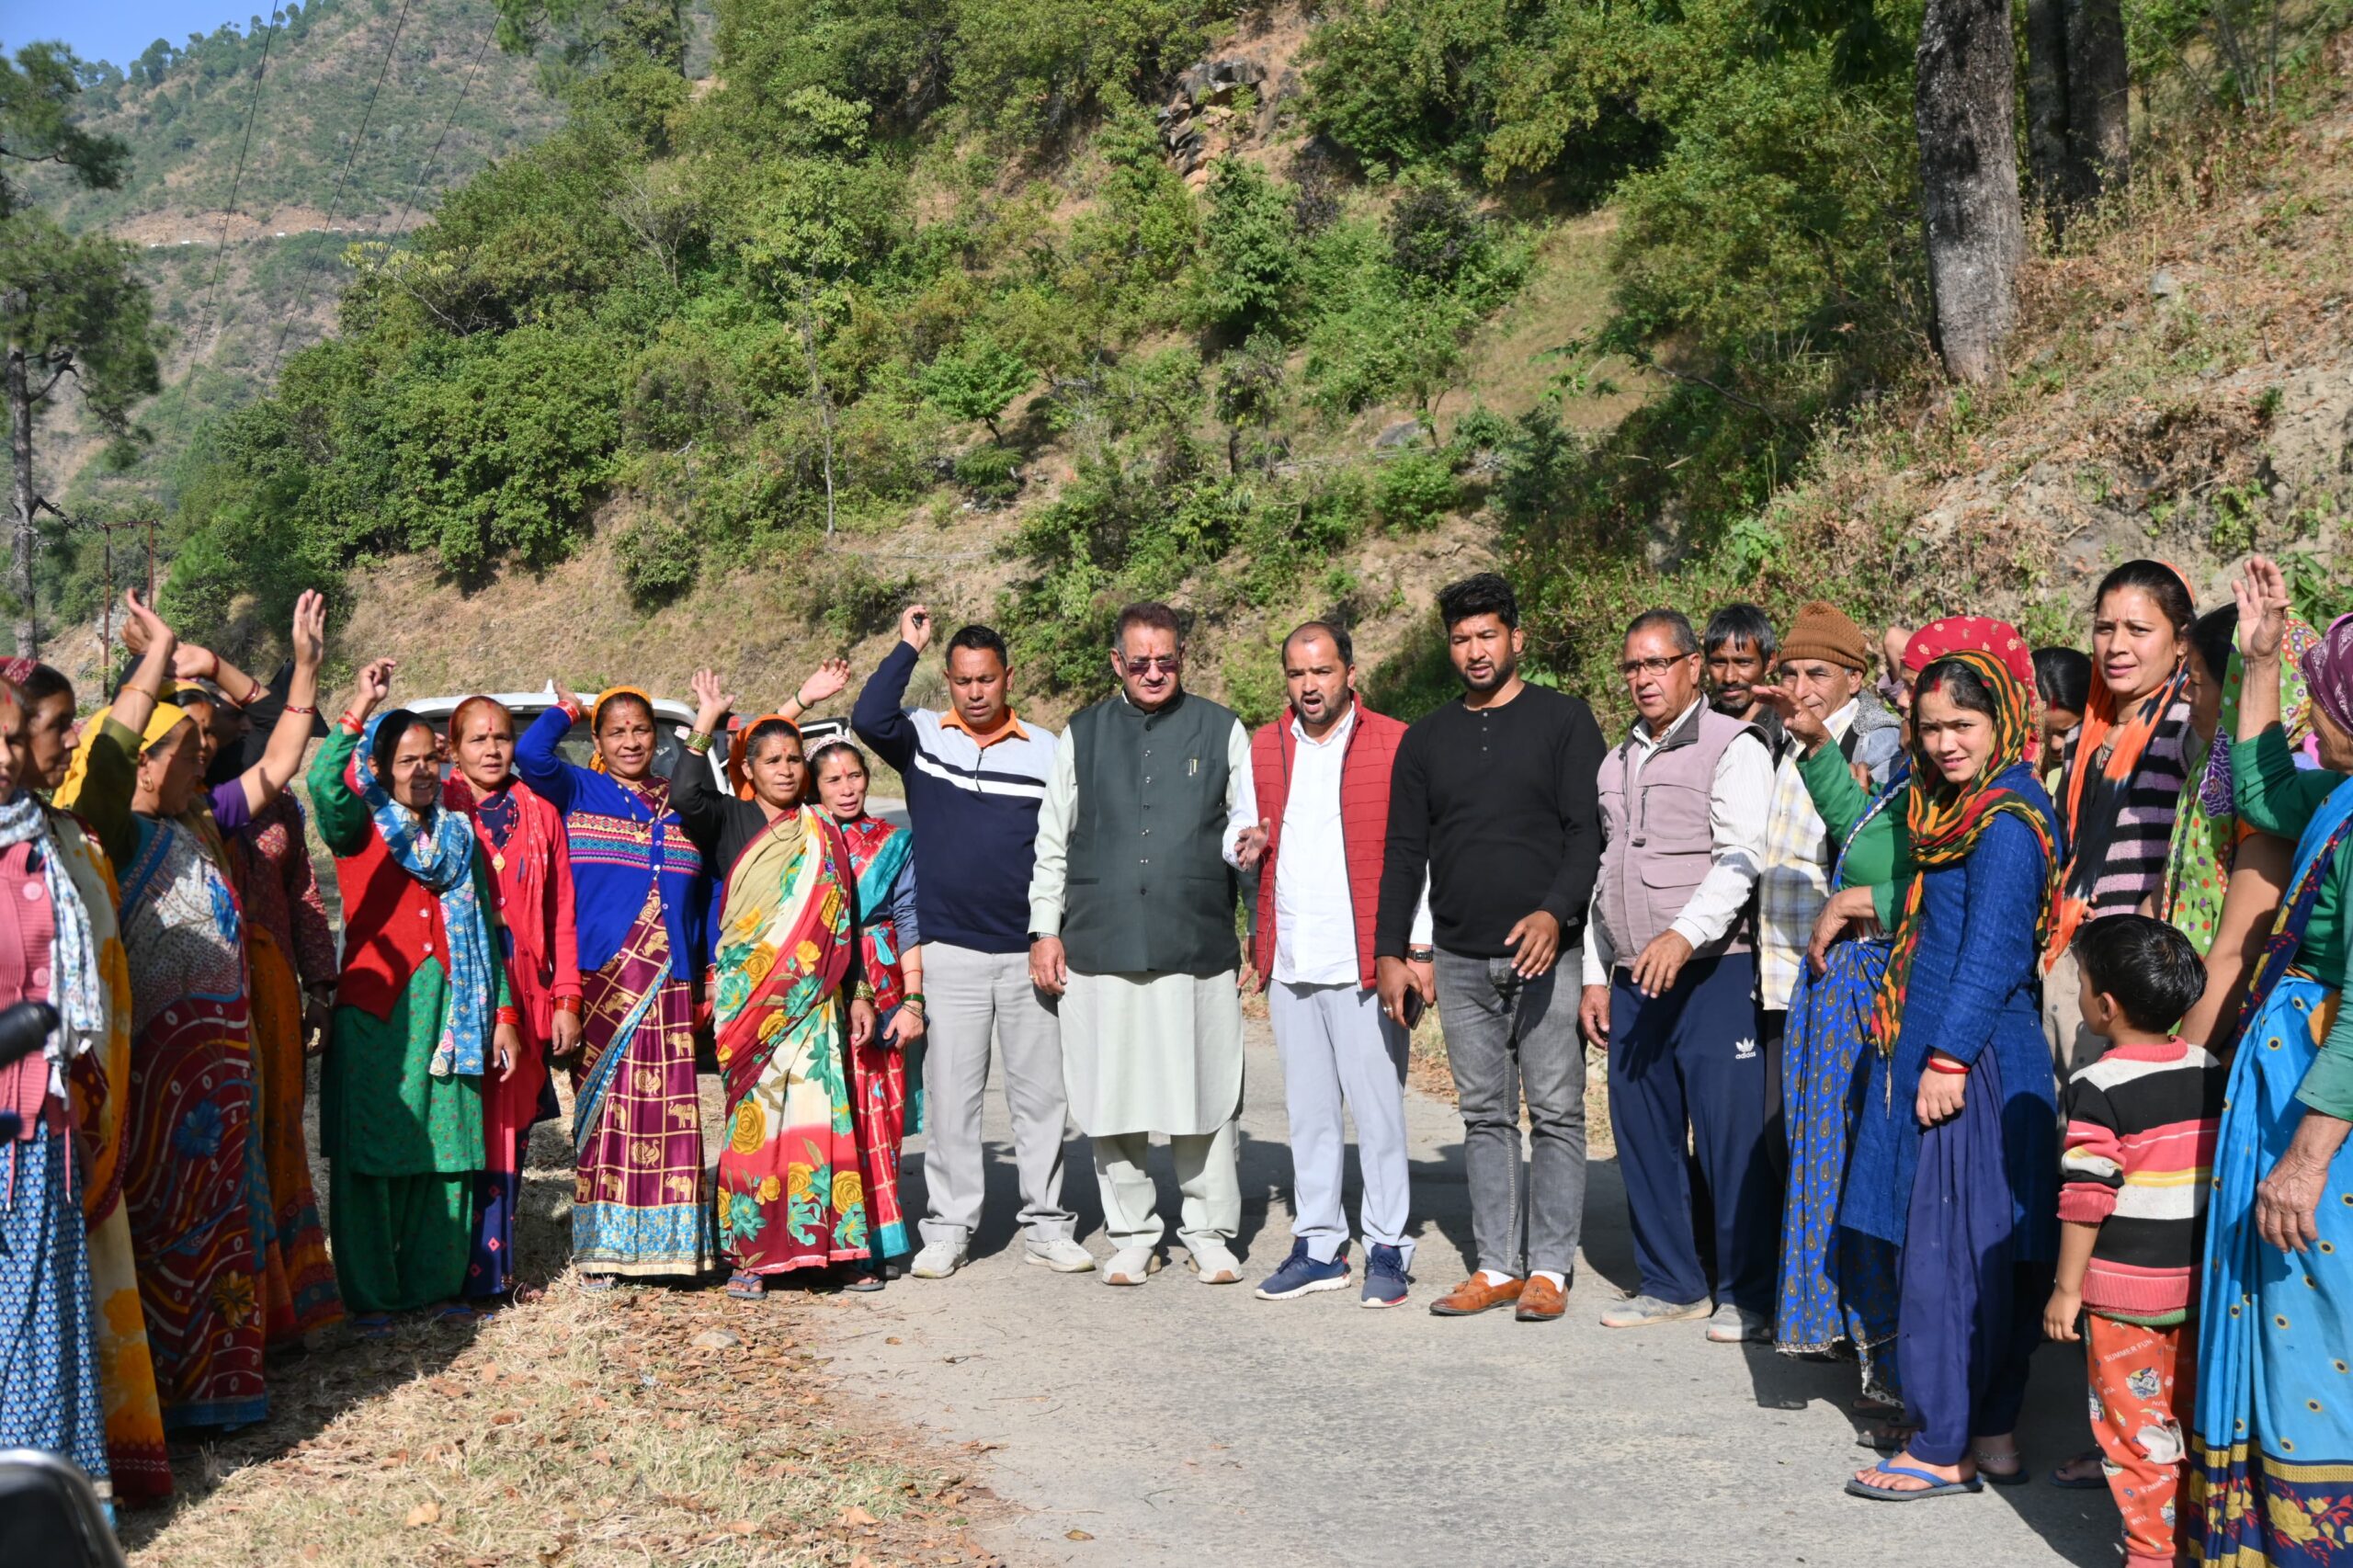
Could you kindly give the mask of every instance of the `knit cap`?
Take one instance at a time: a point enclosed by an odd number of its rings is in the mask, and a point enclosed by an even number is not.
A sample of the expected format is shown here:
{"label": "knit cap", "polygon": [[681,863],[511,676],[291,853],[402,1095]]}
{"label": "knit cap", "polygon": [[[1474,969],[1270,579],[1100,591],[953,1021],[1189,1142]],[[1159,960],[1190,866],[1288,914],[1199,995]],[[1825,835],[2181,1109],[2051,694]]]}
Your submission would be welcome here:
{"label": "knit cap", "polygon": [[1855,622],[1836,606],[1822,601],[1813,601],[1802,606],[1788,635],[1783,639],[1778,655],[1780,661],[1819,660],[1859,672],[1868,668],[1869,659],[1865,637]]}

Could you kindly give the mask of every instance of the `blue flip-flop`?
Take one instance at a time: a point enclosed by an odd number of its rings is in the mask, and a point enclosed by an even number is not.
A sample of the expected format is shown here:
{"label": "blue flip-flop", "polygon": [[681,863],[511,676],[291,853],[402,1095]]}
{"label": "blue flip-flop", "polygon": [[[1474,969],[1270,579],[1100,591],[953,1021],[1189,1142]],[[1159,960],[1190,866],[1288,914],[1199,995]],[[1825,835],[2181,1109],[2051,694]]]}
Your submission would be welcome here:
{"label": "blue flip-flop", "polygon": [[370,1339],[388,1338],[393,1330],[389,1314],[360,1314],[351,1320],[353,1329],[358,1336]]}
{"label": "blue flip-flop", "polygon": [[1872,1467],[1881,1472],[1927,1482],[1927,1487],[1914,1489],[1887,1488],[1870,1485],[1859,1477],[1850,1477],[1844,1487],[1847,1494],[1874,1500],[1907,1502],[1942,1495],[1976,1493],[1982,1489],[1982,1483],[1975,1475],[1964,1481],[1949,1482],[1927,1471],[1905,1465],[1890,1463]]}

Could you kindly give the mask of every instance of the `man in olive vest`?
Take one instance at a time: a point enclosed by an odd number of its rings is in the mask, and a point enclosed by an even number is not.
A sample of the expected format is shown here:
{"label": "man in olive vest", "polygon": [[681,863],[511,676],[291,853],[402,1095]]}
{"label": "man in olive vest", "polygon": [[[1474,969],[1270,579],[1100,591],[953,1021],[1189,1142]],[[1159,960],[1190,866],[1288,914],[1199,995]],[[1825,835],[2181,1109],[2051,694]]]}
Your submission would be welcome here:
{"label": "man in olive vest", "polygon": [[1711,1316],[1711,1281],[1702,1265],[1691,1176],[1695,1165],[1712,1212],[1715,1312],[1708,1337],[1731,1342],[1771,1337],[1779,1197],[1765,1154],[1767,1077],[1755,998],[1755,959],[1749,908],[1764,858],[1773,767],[1761,733],[1703,700],[1699,641],[1681,612],[1655,608],[1635,618],[1625,637],[1620,669],[1640,716],[1624,741],[1603,760],[1597,781],[1605,840],[1585,952],[1582,1018],[1589,1039],[1608,1049],[1609,1101],[1641,1280],[1637,1293],[1602,1315],[1605,1326],[1624,1327]]}
{"label": "man in olive vest", "polygon": [[1229,1244],[1241,1221],[1235,1135],[1243,1076],[1236,869],[1260,851],[1247,733],[1231,710],[1183,690],[1180,623],[1167,605],[1142,602],[1120,611],[1110,661],[1122,690],[1073,716],[1040,815],[1030,900],[1030,974],[1040,989],[1058,996],[1070,1113],[1090,1140],[1113,1256],[1103,1267],[1107,1284],[1141,1286],[1156,1267],[1164,1229],[1145,1161],[1151,1134],[1167,1135],[1183,1202],[1177,1233],[1203,1283],[1234,1283],[1242,1277]]}

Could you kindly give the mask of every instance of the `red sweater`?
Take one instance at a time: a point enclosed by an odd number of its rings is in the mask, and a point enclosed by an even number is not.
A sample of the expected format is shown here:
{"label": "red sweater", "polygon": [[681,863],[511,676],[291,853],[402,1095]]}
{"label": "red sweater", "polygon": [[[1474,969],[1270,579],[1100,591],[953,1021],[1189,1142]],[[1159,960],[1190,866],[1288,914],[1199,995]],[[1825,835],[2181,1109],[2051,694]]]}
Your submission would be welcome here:
{"label": "red sweater", "polygon": [[[1355,721],[1342,762],[1341,792],[1342,835],[1362,983],[1368,989],[1375,984],[1374,931],[1388,824],[1390,790],[1395,754],[1407,728],[1403,722],[1375,711],[1355,698]],[[1252,767],[1259,821],[1267,824],[1268,838],[1261,862],[1252,957],[1262,984],[1271,978],[1277,944],[1275,888],[1283,818],[1296,744],[1291,714],[1287,710],[1252,736]]]}

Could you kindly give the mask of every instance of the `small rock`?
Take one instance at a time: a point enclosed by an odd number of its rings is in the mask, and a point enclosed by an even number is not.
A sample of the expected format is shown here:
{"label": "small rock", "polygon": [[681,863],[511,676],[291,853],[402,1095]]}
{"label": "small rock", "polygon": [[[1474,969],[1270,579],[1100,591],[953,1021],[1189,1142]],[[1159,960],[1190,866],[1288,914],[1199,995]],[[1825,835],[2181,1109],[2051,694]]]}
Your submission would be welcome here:
{"label": "small rock", "polygon": [[2149,286],[2151,296],[2160,299],[2172,298],[2181,293],[2181,287],[2175,276],[2169,269],[2160,267],[2153,275]]}
{"label": "small rock", "polygon": [[716,1350],[731,1349],[739,1346],[742,1342],[738,1335],[725,1329],[712,1328],[699,1335],[690,1342],[695,1347]]}
{"label": "small rock", "polygon": [[1396,449],[1421,443],[1430,435],[1427,427],[1417,419],[1408,419],[1392,424],[1382,430],[1376,438],[1375,447],[1380,449]]}

